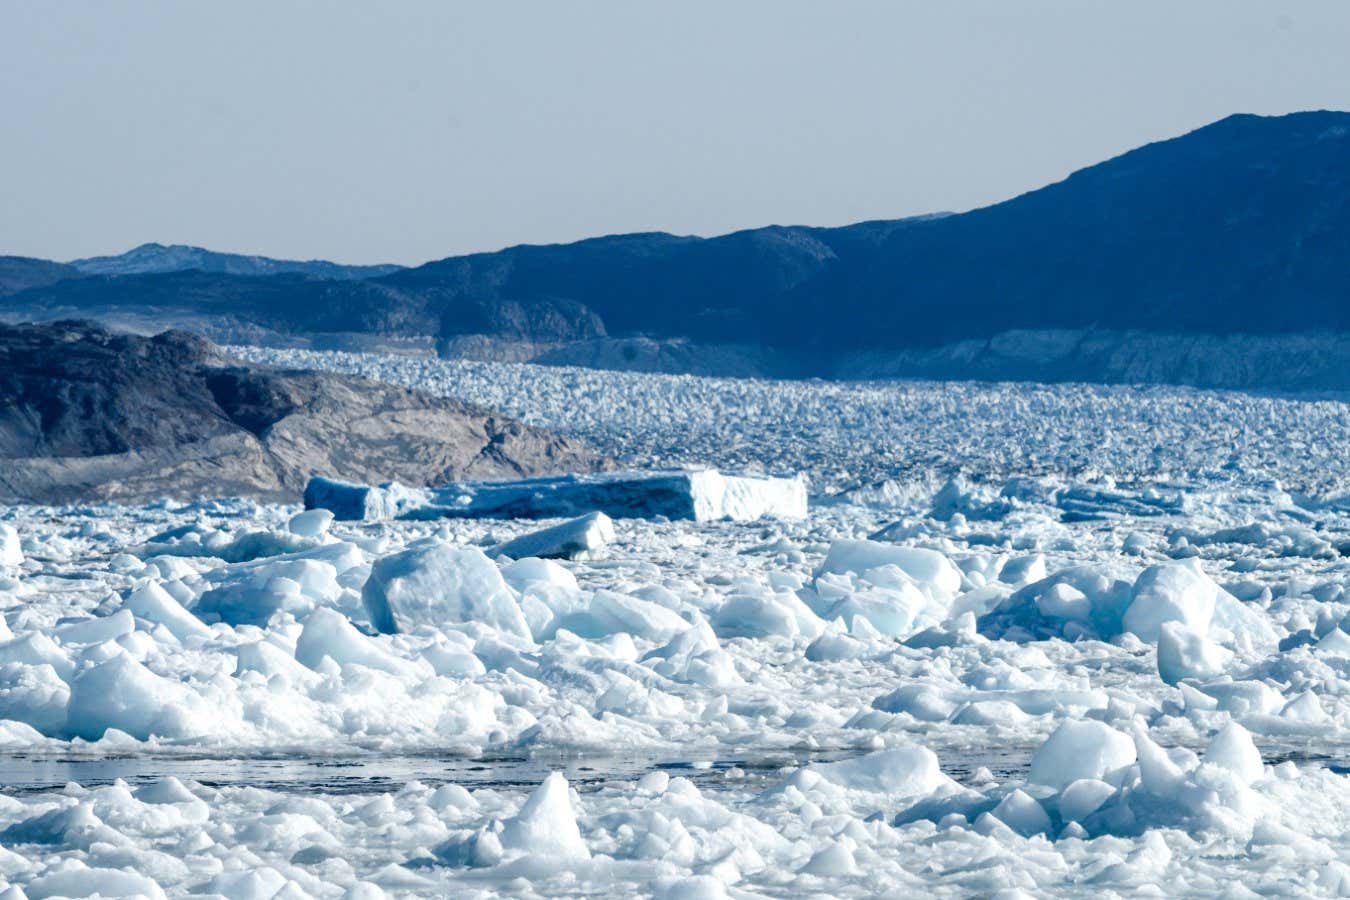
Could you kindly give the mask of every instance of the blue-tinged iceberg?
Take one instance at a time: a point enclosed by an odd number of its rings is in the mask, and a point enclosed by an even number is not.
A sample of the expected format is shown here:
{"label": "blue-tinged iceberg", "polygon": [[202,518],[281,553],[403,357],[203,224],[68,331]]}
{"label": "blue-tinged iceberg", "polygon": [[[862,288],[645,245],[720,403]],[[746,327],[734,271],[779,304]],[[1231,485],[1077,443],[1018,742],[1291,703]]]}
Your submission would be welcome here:
{"label": "blue-tinged iceberg", "polygon": [[461,482],[438,488],[416,489],[393,483],[375,486],[348,483],[320,477],[310,479],[304,497],[306,509],[329,509],[338,519],[365,521],[444,518],[508,518],[531,519],[575,517],[595,510],[615,518],[665,518],[700,521],[728,520],[749,522],[765,516],[796,520],[807,514],[807,481],[801,476],[789,478],[722,474],[714,469],[571,475],[517,480]]}

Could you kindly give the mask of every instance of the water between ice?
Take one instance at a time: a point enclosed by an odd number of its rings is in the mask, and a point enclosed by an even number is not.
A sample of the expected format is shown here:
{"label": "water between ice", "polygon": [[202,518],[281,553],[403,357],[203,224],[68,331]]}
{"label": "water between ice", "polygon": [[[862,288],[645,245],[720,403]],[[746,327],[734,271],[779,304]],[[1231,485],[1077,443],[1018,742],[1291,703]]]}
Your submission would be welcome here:
{"label": "water between ice", "polygon": [[[432,753],[313,756],[283,755],[238,757],[180,754],[129,754],[121,756],[86,756],[77,754],[23,753],[0,755],[0,793],[18,795],[54,791],[73,781],[91,789],[121,779],[134,786],[171,776],[213,787],[252,787],[287,793],[374,794],[396,791],[408,782],[419,781],[432,787],[451,782],[471,789],[485,787],[531,791],[551,772],[560,771],[582,794],[621,782],[630,782],[655,769],[690,778],[704,791],[729,787],[733,775],[738,788],[755,781],[768,782],[781,778],[785,771],[814,762],[828,762],[859,755],[859,751],[835,750],[830,751],[757,751],[740,755],[673,758],[656,755],[578,756],[551,755],[470,757]],[[984,768],[1000,783],[1026,778],[1033,748],[1001,747],[943,756],[943,771],[959,782],[968,783]],[[1350,773],[1350,755],[1278,751],[1264,754],[1267,763],[1321,764],[1339,773]]]}

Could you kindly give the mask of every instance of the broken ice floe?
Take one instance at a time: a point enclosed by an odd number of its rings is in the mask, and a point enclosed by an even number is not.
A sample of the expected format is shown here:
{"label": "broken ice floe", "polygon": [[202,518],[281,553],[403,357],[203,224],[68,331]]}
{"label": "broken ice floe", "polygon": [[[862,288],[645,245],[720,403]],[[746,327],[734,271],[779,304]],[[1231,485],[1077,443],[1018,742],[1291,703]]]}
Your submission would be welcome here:
{"label": "broken ice floe", "polygon": [[591,558],[595,553],[615,539],[614,527],[610,518],[604,512],[594,512],[541,530],[527,533],[497,546],[492,551],[492,555],[503,555],[514,559],[529,558],[581,560]]}
{"label": "broken ice floe", "polygon": [[320,477],[311,478],[304,495],[306,509],[325,508],[342,520],[372,521],[394,519],[473,518],[539,519],[573,517],[597,510],[615,518],[653,518],[659,516],[674,520],[713,521],[718,520],[751,521],[764,517],[800,519],[807,515],[807,483],[803,477],[785,478],[758,476],[726,475],[712,469],[570,475],[509,481],[463,482],[433,489],[415,489],[392,483],[378,486],[353,484]]}

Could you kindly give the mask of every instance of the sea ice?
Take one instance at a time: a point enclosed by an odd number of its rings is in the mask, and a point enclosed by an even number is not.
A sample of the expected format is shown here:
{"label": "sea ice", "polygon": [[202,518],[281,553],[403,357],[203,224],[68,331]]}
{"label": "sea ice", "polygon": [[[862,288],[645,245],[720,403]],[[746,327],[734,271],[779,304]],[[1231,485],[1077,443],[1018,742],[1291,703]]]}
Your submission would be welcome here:
{"label": "sea ice", "polygon": [[327,508],[341,519],[371,521],[399,518],[562,518],[598,511],[614,518],[650,518],[658,516],[697,521],[751,521],[768,516],[783,519],[801,519],[807,515],[807,487],[805,479],[725,475],[711,468],[644,472],[635,471],[546,477],[512,481],[463,482],[428,490],[412,489],[393,484],[375,487],[348,484],[321,477],[312,478],[305,492],[306,508]]}

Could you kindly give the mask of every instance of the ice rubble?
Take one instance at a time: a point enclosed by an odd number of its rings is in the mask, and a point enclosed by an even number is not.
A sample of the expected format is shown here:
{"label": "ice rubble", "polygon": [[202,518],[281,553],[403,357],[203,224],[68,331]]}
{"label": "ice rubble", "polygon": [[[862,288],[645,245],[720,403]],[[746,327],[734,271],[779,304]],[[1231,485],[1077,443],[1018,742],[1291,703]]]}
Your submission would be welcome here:
{"label": "ice rubble", "polygon": [[[557,780],[476,788],[410,783],[391,796],[355,797],[194,784],[58,789],[0,799],[0,876],[31,891],[78,890],[115,871],[153,880],[166,893],[311,896],[486,893],[511,887],[552,894],[594,888],[635,893],[973,894],[1018,887],[1032,894],[1143,892],[1155,885],[1211,895],[1240,877],[1267,895],[1350,892],[1347,776],[1304,756],[1340,758],[1350,723],[1350,593],[1340,548],[1350,546],[1350,505],[1309,497],[1228,463],[1249,439],[1212,411],[1216,404],[1267,443],[1320,447],[1316,435],[1339,433],[1344,408],[1182,392],[913,386],[774,386],[640,381],[630,397],[602,396],[631,413],[652,384],[700,397],[761,401],[799,436],[761,458],[808,470],[814,483],[853,483],[873,464],[840,444],[842,420],[871,447],[898,434],[883,415],[928,411],[913,451],[984,462],[1007,476],[946,484],[891,468],[892,485],[813,503],[810,518],[753,522],[627,519],[604,552],[572,552],[553,522],[454,519],[341,522],[319,512],[233,503],[7,511],[24,559],[0,573],[0,744],[9,751],[69,754],[426,751],[549,759],[572,753],[665,755],[686,769],[587,777],[579,796]],[[1026,475],[1001,447],[1032,448],[1056,475]],[[1134,485],[1125,477],[1138,460],[1187,475]],[[1048,439],[1021,442],[1016,429],[1033,409]],[[709,434],[684,420],[693,454]],[[961,404],[973,400],[989,422],[975,425]]]}
{"label": "ice rubble", "polygon": [[[231,563],[209,556],[155,556],[123,564],[121,595],[103,600],[100,613],[47,629],[22,626],[0,649],[7,687],[0,689],[0,714],[54,739],[97,740],[109,733],[222,746],[349,739],[380,745],[395,736],[414,744],[598,746],[614,739],[634,747],[681,740],[690,727],[733,742],[768,711],[783,729],[850,742],[849,731],[924,727],[1037,729],[1061,716],[1142,714],[1204,730],[1226,714],[1266,734],[1291,733],[1348,713],[1338,689],[1309,690],[1314,669],[1350,657],[1350,637],[1332,623],[1282,654],[1268,617],[1217,585],[1194,558],[1154,564],[1136,572],[1120,566],[1071,566],[1047,573],[1044,555],[965,553],[845,537],[820,547],[819,563],[803,572],[728,579],[720,589],[613,580],[611,562],[492,558],[442,526],[409,526],[404,541],[333,534],[324,523],[301,550],[254,530],[252,544],[281,552]],[[1102,638],[1150,650],[1153,688],[1106,691],[1086,679],[1061,677],[1046,651],[1087,653]],[[841,715],[824,696],[796,715],[756,691],[799,690],[817,668],[887,669],[892,688],[859,688],[852,715]],[[199,553],[239,544],[197,528]],[[770,550],[787,560],[782,540],[742,550],[739,566]],[[651,522],[635,539],[642,544],[677,526]],[[1149,699],[1163,689],[1181,691],[1173,702]],[[542,543],[528,530],[518,541]]]}
{"label": "ice rubble", "polygon": [[751,521],[767,516],[799,520],[807,515],[807,488],[805,479],[726,475],[711,469],[613,472],[590,475],[569,475],[509,481],[460,482],[442,488],[414,489],[395,484],[372,486],[352,484],[321,477],[312,478],[304,491],[306,508],[327,508],[341,519],[371,521],[394,518],[512,518],[527,519],[567,517],[597,511],[616,518],[650,518],[661,516],[670,519]]}
{"label": "ice rubble", "polygon": [[410,782],[391,794],[286,794],[254,787],[214,786],[168,778],[132,788],[123,781],[89,790],[78,785],[4,800],[0,812],[1,877],[33,896],[128,892],[148,897],[212,892],[234,897],[367,897],[487,893],[529,886],[537,893],[595,892],[693,896],[800,893],[863,897],[900,888],[951,897],[1021,885],[1042,895],[1090,892],[1212,894],[1231,883],[1231,860],[1241,854],[1257,862],[1247,876],[1266,893],[1340,895],[1350,889],[1350,868],[1343,864],[1350,779],[1325,769],[1265,764],[1246,731],[1232,723],[1208,736],[1204,750],[1164,749],[1141,723],[1064,722],[1036,752],[1027,778],[962,784],[945,775],[936,754],[910,745],[758,777],[735,768],[722,780],[695,781],[660,770],[598,786],[580,797],[558,771],[524,790]]}
{"label": "ice rubble", "polygon": [[[997,479],[1067,473],[1078,478],[1106,473],[1123,481],[1142,479],[1163,485],[1128,497],[1129,514],[1150,518],[1177,512],[1167,480],[1180,476],[1204,481],[1242,477],[1283,485],[1282,490],[1327,496],[1350,494],[1339,450],[1350,441],[1350,421],[1341,402],[1152,386],[1008,384],[906,380],[857,383],[689,377],[375,354],[338,353],[234,346],[229,350],[252,362],[339,371],[457,397],[589,443],[601,451],[643,468],[697,462],[732,472],[758,466],[770,471],[812,471],[813,484],[825,494],[896,479],[907,484],[923,479],[925,500],[955,474]],[[1065,501],[1065,512],[1095,518],[1115,504],[1116,486],[1081,483]],[[727,440],[727,422],[736,422],[737,440]]]}

